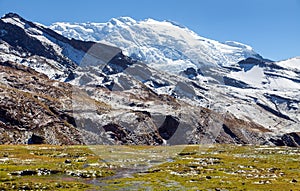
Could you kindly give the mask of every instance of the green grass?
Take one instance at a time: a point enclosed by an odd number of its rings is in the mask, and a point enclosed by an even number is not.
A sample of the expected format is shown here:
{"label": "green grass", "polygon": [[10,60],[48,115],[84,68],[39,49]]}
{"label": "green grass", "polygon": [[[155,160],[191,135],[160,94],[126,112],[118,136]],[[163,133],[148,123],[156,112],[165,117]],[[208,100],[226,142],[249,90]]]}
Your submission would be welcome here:
{"label": "green grass", "polygon": [[[7,145],[0,145],[0,190],[117,190],[231,190],[300,190],[300,148],[248,146],[218,145],[209,145],[201,146],[197,145],[181,146],[106,146],[102,145],[92,146],[81,146],[19,145],[15,146]],[[28,169],[33,170],[42,169],[55,170],[57,174],[47,175],[17,176],[12,173]],[[73,175],[80,172],[82,176]]]}

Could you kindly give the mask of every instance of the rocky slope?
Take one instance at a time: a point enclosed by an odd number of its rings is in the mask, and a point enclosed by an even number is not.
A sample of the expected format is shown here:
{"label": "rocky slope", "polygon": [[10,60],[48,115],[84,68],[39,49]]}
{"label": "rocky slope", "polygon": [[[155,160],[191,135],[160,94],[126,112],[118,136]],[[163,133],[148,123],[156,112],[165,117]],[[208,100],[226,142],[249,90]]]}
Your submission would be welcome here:
{"label": "rocky slope", "polygon": [[[252,136],[251,143],[261,144],[266,140],[259,134],[267,131],[262,127],[253,123],[248,123],[237,119],[229,115],[225,117],[204,108],[192,106],[168,96],[158,95],[146,88],[137,90],[136,94],[124,92],[113,92],[103,88],[93,89],[92,94],[98,95],[97,99],[92,99],[93,95],[88,95],[85,91],[66,83],[50,80],[46,76],[20,64],[9,62],[0,63],[1,85],[1,99],[0,103],[1,115],[1,144],[11,143],[15,144],[36,143],[63,144],[146,144],[154,145],[166,142],[170,144],[209,143],[217,142],[224,143],[249,143],[248,136]],[[98,101],[102,99],[113,100],[106,103]],[[119,107],[108,105],[113,103],[118,103]]]}
{"label": "rocky slope", "polygon": [[[299,89],[299,71],[294,66],[296,61],[282,63],[265,60],[257,56],[240,61],[235,64],[225,65],[202,66],[202,69],[188,68],[180,72],[180,75],[152,68],[141,62],[124,55],[121,49],[100,43],[88,42],[66,38],[41,25],[27,21],[16,14],[8,14],[0,20],[1,31],[0,38],[1,86],[2,90],[1,99],[1,136],[2,143],[7,143],[44,142],[54,144],[148,144],[153,145],[164,144],[214,143],[269,144],[299,146]],[[289,84],[278,86],[281,82]]]}
{"label": "rocky slope", "polygon": [[0,62],[0,114],[1,112],[0,121],[0,144],[6,144],[10,143],[17,144],[35,143],[64,144],[82,144],[83,142],[81,135],[82,133],[80,129],[77,129],[73,126],[74,122],[71,111],[71,106],[70,102],[72,97],[71,85],[64,83],[60,83],[49,79],[46,75],[38,73],[32,69],[16,63],[8,62]]}

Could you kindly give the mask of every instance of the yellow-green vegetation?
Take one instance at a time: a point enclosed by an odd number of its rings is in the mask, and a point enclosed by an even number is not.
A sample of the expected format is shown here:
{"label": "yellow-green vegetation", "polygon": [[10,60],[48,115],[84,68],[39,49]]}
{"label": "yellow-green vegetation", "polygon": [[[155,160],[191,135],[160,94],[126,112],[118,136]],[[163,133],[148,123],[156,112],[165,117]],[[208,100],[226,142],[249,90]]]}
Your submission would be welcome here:
{"label": "yellow-green vegetation", "polygon": [[300,148],[261,146],[214,145],[165,146],[106,146],[102,145],[94,146],[65,146],[31,145],[15,146],[1,145],[0,150],[0,190],[294,190],[300,190]]}
{"label": "yellow-green vegetation", "polygon": [[97,156],[86,146],[61,146],[39,145],[0,145],[0,190],[84,190],[89,188],[93,188],[93,185],[87,183],[86,179],[101,178],[107,176],[111,176],[114,172],[103,162],[99,162],[99,156]]}

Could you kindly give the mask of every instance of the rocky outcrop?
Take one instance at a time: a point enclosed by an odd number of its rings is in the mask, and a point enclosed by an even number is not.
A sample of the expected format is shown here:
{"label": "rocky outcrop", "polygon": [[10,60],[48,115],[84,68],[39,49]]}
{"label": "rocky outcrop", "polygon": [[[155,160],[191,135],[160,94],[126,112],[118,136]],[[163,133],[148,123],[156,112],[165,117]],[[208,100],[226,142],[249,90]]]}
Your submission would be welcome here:
{"label": "rocky outcrop", "polygon": [[0,144],[7,144],[45,143],[52,144],[82,144],[83,141],[80,135],[80,130],[76,129],[72,123],[72,114],[62,107],[71,99],[71,95],[72,86],[63,83],[59,83],[48,79],[45,75],[38,73],[31,69],[15,63],[0,63],[0,72],[1,76],[0,91],[0,133]]}
{"label": "rocky outcrop", "polygon": [[178,118],[168,115],[165,119],[163,123],[159,128],[158,131],[160,135],[163,139],[168,140],[173,136],[179,126],[180,122]]}
{"label": "rocky outcrop", "polygon": [[230,86],[244,89],[246,88],[250,88],[252,87],[248,84],[242,81],[231,78],[230,77],[224,76],[223,78],[224,84]]}
{"label": "rocky outcrop", "polygon": [[279,138],[271,138],[270,141],[274,144],[278,146],[284,146],[295,147],[299,147],[300,145],[300,133],[298,132],[294,132],[292,133],[288,133],[283,135]]}
{"label": "rocky outcrop", "polygon": [[33,134],[32,135],[28,140],[28,144],[45,144],[45,138],[44,137]]}
{"label": "rocky outcrop", "polygon": [[161,145],[163,142],[162,138],[159,135],[156,131],[151,132],[142,134],[138,134],[135,132],[128,129],[117,124],[108,124],[102,127],[104,128],[104,129],[115,142],[113,143],[117,144],[134,145]]}

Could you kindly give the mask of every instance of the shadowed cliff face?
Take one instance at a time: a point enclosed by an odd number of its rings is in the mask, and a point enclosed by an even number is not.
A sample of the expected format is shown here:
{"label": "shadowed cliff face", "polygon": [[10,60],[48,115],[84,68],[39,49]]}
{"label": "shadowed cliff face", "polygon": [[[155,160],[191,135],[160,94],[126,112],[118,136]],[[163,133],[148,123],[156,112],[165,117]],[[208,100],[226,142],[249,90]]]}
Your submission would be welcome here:
{"label": "shadowed cliff face", "polygon": [[280,137],[276,138],[272,138],[269,140],[275,144],[275,145],[280,146],[298,147],[300,146],[300,134],[299,132],[297,133],[291,133],[285,134]]}
{"label": "shadowed cliff face", "polygon": [[167,115],[163,123],[159,129],[158,128],[159,132],[159,135],[160,133],[161,137],[167,140],[168,140],[173,136],[177,129],[179,125],[179,123],[180,123],[178,118]]}

